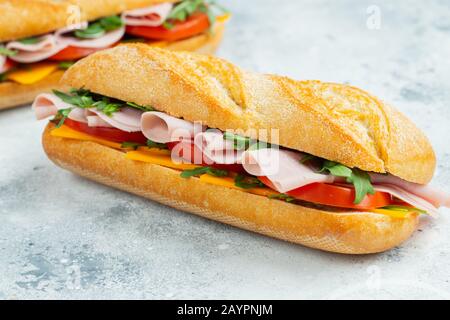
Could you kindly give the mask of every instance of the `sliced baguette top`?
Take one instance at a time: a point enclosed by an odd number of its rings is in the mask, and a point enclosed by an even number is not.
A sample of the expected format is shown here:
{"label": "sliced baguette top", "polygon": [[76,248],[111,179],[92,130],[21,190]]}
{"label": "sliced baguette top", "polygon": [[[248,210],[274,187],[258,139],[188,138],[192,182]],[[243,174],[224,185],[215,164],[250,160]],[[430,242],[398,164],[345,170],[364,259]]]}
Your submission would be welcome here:
{"label": "sliced baguette top", "polygon": [[118,14],[126,10],[138,8],[164,2],[176,2],[176,0],[0,0],[0,42],[9,41],[51,32],[69,25],[82,21],[91,21],[106,16]]}
{"label": "sliced baguette top", "polygon": [[266,75],[247,72],[222,59],[186,52],[171,52],[138,44],[128,44],[94,54],[80,61],[67,71],[63,78],[63,83],[76,88],[83,87],[99,94],[154,107],[159,110],[190,121],[202,121],[210,127],[224,129],[279,129],[279,145],[305,152],[363,170],[383,173],[388,172],[408,181],[425,184],[431,180],[435,166],[435,155],[427,138],[411,121],[398,111],[362,90],[345,85],[315,81],[297,81],[274,75]]}

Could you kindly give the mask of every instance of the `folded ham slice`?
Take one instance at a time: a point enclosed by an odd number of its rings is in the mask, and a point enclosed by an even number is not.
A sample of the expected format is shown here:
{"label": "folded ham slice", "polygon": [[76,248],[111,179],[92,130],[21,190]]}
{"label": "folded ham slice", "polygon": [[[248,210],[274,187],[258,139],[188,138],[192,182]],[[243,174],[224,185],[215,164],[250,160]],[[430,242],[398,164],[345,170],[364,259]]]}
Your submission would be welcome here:
{"label": "folded ham slice", "polygon": [[63,43],[58,43],[54,35],[50,34],[39,37],[39,42],[33,44],[25,44],[18,41],[9,42],[5,47],[10,50],[15,50],[19,52],[10,59],[20,63],[29,63],[38,62],[46,59],[54,55],[60,51],[67,47],[67,45]]}
{"label": "folded ham slice", "polygon": [[[141,132],[141,117],[143,113],[142,111],[138,110],[129,107],[125,107],[120,110],[121,111],[115,112],[110,116],[109,116],[99,111],[95,108],[88,109],[95,114],[108,124],[113,127],[127,132]],[[95,124],[98,123],[96,120]],[[92,121],[91,124],[94,124]]]}
{"label": "folded ham slice", "polygon": [[34,101],[32,107],[35,113],[36,119],[41,120],[57,114],[59,110],[63,109],[74,108],[74,106],[61,100],[60,98],[53,94],[44,93],[37,96]]}
{"label": "folded ham slice", "polygon": [[425,210],[429,215],[434,216],[438,216],[438,211],[436,207],[426,200],[407,191],[399,187],[394,185],[384,184],[373,185],[376,191],[385,192],[411,205],[412,206],[422,210]]}
{"label": "folded ham slice", "polygon": [[108,32],[102,36],[94,39],[80,39],[69,34],[75,30],[88,28],[88,23],[79,23],[81,24],[72,25],[62,29],[58,30],[55,34],[56,43],[67,46],[72,46],[82,48],[106,48],[111,46],[120,41],[123,37],[125,33],[125,26],[115,30]]}
{"label": "folded ham slice", "polygon": [[306,185],[319,182],[326,183],[331,183],[335,180],[333,176],[316,173],[312,168],[299,162],[303,155],[298,153],[274,148],[265,148],[256,150],[248,150],[244,152],[242,160],[243,167],[249,174],[257,176],[267,176],[278,192],[283,193],[302,187]]}
{"label": "folded ham slice", "polygon": [[142,115],[141,122],[141,126],[144,136],[148,139],[158,143],[165,143],[184,140],[191,141],[195,135],[196,132],[203,132],[204,127],[185,120],[176,118],[161,112],[152,111],[150,112],[146,112]]}
{"label": "folded ham slice", "polygon": [[0,74],[1,74],[7,71],[8,69],[6,65],[6,56],[0,55]]}
{"label": "folded ham slice", "polygon": [[216,163],[219,164],[232,164],[241,163],[242,159],[243,150],[235,150],[233,142],[228,140],[224,140],[224,136],[222,132],[214,129],[210,130],[196,134],[194,139],[194,143],[198,150],[202,150],[200,151],[203,152],[205,161],[208,164]]}
{"label": "folded ham slice", "polygon": [[68,118],[75,121],[86,123],[92,127],[112,127],[129,132],[137,132],[141,131],[140,126],[140,119],[143,112],[127,107],[123,108],[118,112],[116,112],[110,117],[94,108],[86,109],[80,108],[65,102],[57,96],[53,94],[44,93],[37,96],[32,106],[37,119],[40,120],[56,115],[59,110],[71,108],[73,109],[69,114]]}
{"label": "folded ham slice", "polygon": [[443,206],[450,207],[450,195],[442,191],[436,189],[429,185],[422,185],[414,183],[409,182],[402,179],[389,174],[387,175],[378,174],[372,173],[374,174],[370,174],[372,183],[376,185],[377,184],[398,186],[397,187],[426,200],[434,206],[439,207]]}
{"label": "folded ham slice", "polygon": [[161,3],[163,4],[156,5],[149,7],[127,11],[122,14],[122,19],[126,25],[133,26],[141,26],[154,27],[162,25],[168,16],[171,11],[173,7],[173,3]]}
{"label": "folded ham slice", "polygon": [[78,108],[80,107],[75,107],[69,114],[68,118],[72,120],[88,124],[89,127],[112,127],[111,125],[103,120],[97,115],[88,109]]}

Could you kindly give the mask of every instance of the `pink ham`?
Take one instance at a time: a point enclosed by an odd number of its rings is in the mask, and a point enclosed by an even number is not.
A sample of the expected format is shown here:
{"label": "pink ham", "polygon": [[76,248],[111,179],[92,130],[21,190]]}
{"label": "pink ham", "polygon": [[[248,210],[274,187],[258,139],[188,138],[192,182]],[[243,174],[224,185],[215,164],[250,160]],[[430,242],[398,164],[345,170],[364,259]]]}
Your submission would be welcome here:
{"label": "pink ham", "polygon": [[74,108],[74,106],[63,101],[60,98],[53,94],[44,93],[37,96],[34,101],[32,107],[35,113],[36,119],[41,120],[47,118],[51,116],[55,116],[58,112],[58,110],[70,108]]}
{"label": "pink ham", "polygon": [[169,3],[161,3],[163,4],[155,5],[150,7],[126,11],[122,15],[122,19],[126,25],[133,26],[141,26],[154,27],[162,25],[168,16],[172,9],[173,4]]}
{"label": "pink ham", "polygon": [[218,130],[214,129],[203,132],[197,134],[194,139],[194,143],[197,149],[203,152],[205,161],[208,164],[216,163],[221,164],[232,164],[241,163],[242,155],[244,151],[242,150],[235,150],[233,142],[228,140],[224,140],[223,133]]}
{"label": "pink ham", "polygon": [[146,137],[154,142],[163,143],[185,140],[191,141],[197,132],[200,133],[205,129],[201,125],[173,117],[161,112],[151,111],[153,112],[146,112],[142,115],[141,122],[141,128],[144,135]]}
{"label": "pink ham", "polygon": [[242,161],[244,169],[251,175],[260,176],[266,176],[272,183],[277,191],[283,193],[293,190],[306,185],[318,182],[327,183],[331,183],[335,180],[333,176],[316,173],[313,169],[299,162],[302,156],[298,153],[274,148],[266,148],[257,150],[248,150],[244,152]]}
{"label": "pink ham", "polygon": [[396,186],[417,196],[426,200],[432,204],[436,207],[445,206],[450,208],[450,195],[446,194],[446,193],[436,189],[429,185],[422,185],[406,181],[398,177],[391,175],[374,174],[370,174],[371,178],[373,184],[387,184]]}
{"label": "pink ham", "polygon": [[115,30],[108,32],[102,36],[98,38],[92,39],[81,39],[68,35],[70,33],[78,29],[83,29],[87,28],[88,24],[86,23],[82,23],[80,24],[72,25],[62,29],[58,30],[55,34],[56,42],[61,45],[78,47],[83,48],[106,48],[111,46],[121,40],[125,33],[125,26]]}
{"label": "pink ham", "polygon": [[10,50],[15,50],[19,52],[10,59],[20,63],[29,63],[38,62],[46,59],[54,55],[60,51],[67,47],[67,45],[57,42],[54,35],[50,34],[39,38],[39,42],[35,44],[24,44],[17,41],[11,42],[6,45],[6,48]]}
{"label": "pink ham", "polygon": [[98,116],[94,113],[87,109],[86,109],[75,107],[70,113],[68,117],[69,119],[87,124],[88,124],[89,127],[113,127]]}
{"label": "pink ham", "polygon": [[95,108],[88,109],[95,114],[108,124],[113,127],[127,132],[137,132],[141,131],[141,125],[140,127],[141,121],[142,111],[127,107],[123,107],[120,111],[116,112],[109,116],[99,111]]}
{"label": "pink ham", "polygon": [[8,71],[9,68],[7,67],[6,62],[6,56],[0,55],[0,74],[4,73],[4,72]]}
{"label": "pink ham", "polygon": [[378,185],[374,185],[374,189],[377,191],[389,193],[391,195],[411,205],[412,206],[425,211],[432,216],[435,216],[439,213],[436,207],[426,200],[407,191],[399,187],[394,185],[384,184],[380,184]]}

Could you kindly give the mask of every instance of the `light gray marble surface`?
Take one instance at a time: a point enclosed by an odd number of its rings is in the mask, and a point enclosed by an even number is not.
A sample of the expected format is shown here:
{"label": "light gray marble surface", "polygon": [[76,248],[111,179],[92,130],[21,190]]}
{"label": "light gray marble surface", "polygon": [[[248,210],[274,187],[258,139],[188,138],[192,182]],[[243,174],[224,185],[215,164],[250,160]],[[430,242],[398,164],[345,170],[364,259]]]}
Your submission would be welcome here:
{"label": "light gray marble surface", "polygon": [[[44,122],[36,122],[30,109],[25,107],[0,113],[0,287],[0,298],[85,298],[90,299],[113,298],[429,298],[450,298],[450,210],[443,209],[438,220],[423,219],[420,229],[405,245],[383,254],[356,257],[325,253],[257,235],[181,212],[80,178],[62,170],[50,163],[42,151],[40,137]],[[245,68],[261,72],[279,73],[299,79],[316,79],[349,83],[366,89],[395,105],[426,131],[435,148],[439,162],[434,183],[439,187],[449,189],[450,170],[450,4],[449,0],[433,1],[324,0],[318,1],[235,0],[223,1],[234,13],[222,47],[218,54]],[[372,30],[367,27],[369,5],[377,5],[381,13],[381,30]]]}

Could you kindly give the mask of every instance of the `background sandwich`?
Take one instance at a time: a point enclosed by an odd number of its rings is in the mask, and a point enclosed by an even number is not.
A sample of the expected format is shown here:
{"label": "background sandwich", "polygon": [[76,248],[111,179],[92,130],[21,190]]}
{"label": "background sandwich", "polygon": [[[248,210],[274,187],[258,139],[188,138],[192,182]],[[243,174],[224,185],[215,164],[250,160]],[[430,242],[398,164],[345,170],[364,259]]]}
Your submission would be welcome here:
{"label": "background sandwich", "polygon": [[[221,59],[185,52],[172,52],[137,44],[128,44],[97,53],[77,63],[66,72],[62,82],[75,90],[39,95],[33,106],[38,119],[55,116],[43,134],[44,149],[51,160],[62,167],[99,182],[146,197],[183,210],[249,230],[323,250],[355,254],[379,252],[396,246],[411,235],[421,214],[437,215],[437,207],[450,205],[449,196],[429,186],[435,167],[435,155],[426,137],[405,116],[368,93],[350,86],[314,81],[297,81],[274,75],[263,75],[246,72]],[[259,136],[253,130],[276,130],[278,135]]]}
{"label": "background sandwich", "polygon": [[7,108],[31,102],[38,93],[57,87],[64,70],[79,59],[100,50],[112,47],[123,42],[143,42],[156,46],[174,50],[183,50],[213,53],[221,41],[225,22],[228,18],[227,14],[215,15],[221,8],[207,0],[120,0],[101,1],[79,0],[52,1],[48,0],[0,0],[0,109]]}

